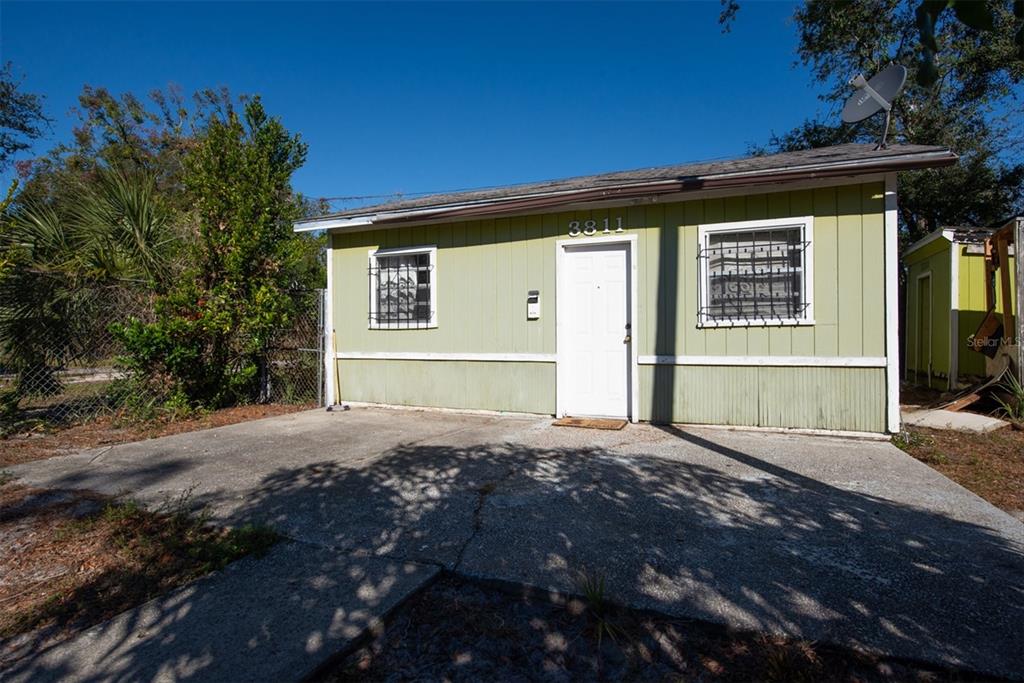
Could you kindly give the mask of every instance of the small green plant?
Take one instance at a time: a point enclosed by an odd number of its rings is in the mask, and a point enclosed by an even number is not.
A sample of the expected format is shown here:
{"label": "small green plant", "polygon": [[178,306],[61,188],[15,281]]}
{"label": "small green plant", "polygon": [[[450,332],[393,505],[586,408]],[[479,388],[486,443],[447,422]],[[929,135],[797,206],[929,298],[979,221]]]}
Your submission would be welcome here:
{"label": "small green plant", "polygon": [[921,433],[905,429],[896,434],[892,437],[891,442],[898,448],[907,452],[916,447],[924,446],[930,444],[930,439]]}
{"label": "small green plant", "polygon": [[90,500],[98,506],[95,511],[79,518],[70,516],[49,533],[64,547],[75,548],[84,552],[110,556],[99,574],[74,578],[69,574],[66,583],[53,586],[51,593],[12,617],[0,614],[0,639],[49,624],[95,623],[148,600],[186,582],[222,568],[243,556],[266,554],[280,537],[267,526],[248,525],[232,529],[224,529],[208,524],[208,514],[195,514],[191,491],[186,491],[151,510],[128,498],[106,499],[86,495],[81,501]]}
{"label": "small green plant", "polygon": [[102,520],[117,527],[112,538],[122,550],[143,563],[148,563],[159,557],[174,556],[194,561],[193,575],[197,576],[222,568],[233,561],[247,555],[263,556],[279,539],[279,535],[269,527],[250,524],[222,531],[209,525],[209,512],[205,508],[197,509],[192,502],[193,492],[191,488],[165,501],[150,512],[135,500],[127,499],[108,504],[99,515]]}
{"label": "small green plant", "polygon": [[821,680],[820,659],[815,649],[814,643],[806,641],[799,641],[788,643],[779,638],[763,635],[758,637],[756,642],[761,653],[763,678],[766,682],[797,683]]}
{"label": "small green plant", "polygon": [[1001,406],[1000,411],[1008,420],[1020,424],[1024,424],[1024,386],[1013,374],[1008,374],[1007,378],[1000,383],[999,387],[1009,395],[1006,399],[998,395],[995,397],[997,401]]}
{"label": "small green plant", "polygon": [[578,589],[586,602],[587,612],[593,623],[598,649],[600,649],[605,634],[614,642],[618,643],[617,636],[625,634],[623,630],[611,619],[612,605],[607,601],[605,578],[600,574],[592,574],[584,570],[578,573],[576,583]]}
{"label": "small green plant", "polygon": [[155,422],[173,422],[189,419],[204,410],[191,403],[180,388],[175,388],[164,378],[151,378],[133,372],[115,381],[108,392],[110,405],[117,407],[114,413],[115,423],[128,425]]}

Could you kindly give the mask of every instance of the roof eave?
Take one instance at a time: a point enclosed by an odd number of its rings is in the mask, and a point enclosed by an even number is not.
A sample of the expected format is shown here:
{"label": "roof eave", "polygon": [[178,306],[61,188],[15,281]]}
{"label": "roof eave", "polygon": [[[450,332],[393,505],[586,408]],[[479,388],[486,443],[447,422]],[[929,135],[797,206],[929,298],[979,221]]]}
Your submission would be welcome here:
{"label": "roof eave", "polygon": [[942,167],[955,164],[959,157],[948,149],[881,158],[813,164],[788,168],[737,172],[637,183],[521,195],[444,205],[297,221],[293,227],[296,232],[366,227],[385,224],[407,223],[444,218],[466,218],[543,209],[560,205],[589,201],[627,200],[638,197],[744,187],[754,187],[790,182],[848,176],[852,177],[905,170]]}
{"label": "roof eave", "polygon": [[916,251],[939,239],[945,239],[951,243],[955,243],[955,236],[953,231],[948,229],[938,229],[913,243],[906,248],[904,258],[908,258]]}

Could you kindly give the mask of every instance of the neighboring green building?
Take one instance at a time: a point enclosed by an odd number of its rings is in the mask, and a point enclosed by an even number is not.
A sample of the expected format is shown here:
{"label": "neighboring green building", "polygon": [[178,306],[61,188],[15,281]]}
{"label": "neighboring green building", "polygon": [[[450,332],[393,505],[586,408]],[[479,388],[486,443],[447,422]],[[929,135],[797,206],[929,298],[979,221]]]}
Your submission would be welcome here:
{"label": "neighboring green building", "polygon": [[[989,309],[987,301],[991,301],[997,315],[1002,309],[1002,289],[997,285],[993,274],[985,274],[985,242],[996,230],[987,228],[949,227],[932,233],[909,247],[903,258],[906,267],[905,378],[909,381],[941,389],[955,389],[966,381],[986,377],[986,356],[968,346],[968,341],[979,328]],[[1011,288],[1011,309],[1017,311],[1016,295]],[[1011,251],[1009,271],[1014,273],[1015,265]]]}
{"label": "neighboring green building", "polygon": [[954,164],[957,157],[944,147],[849,145],[728,161],[649,169],[417,198],[297,222],[296,231],[329,231],[327,334],[328,400],[549,414],[609,416],[651,421],[869,432],[899,430],[898,388],[896,171]]}

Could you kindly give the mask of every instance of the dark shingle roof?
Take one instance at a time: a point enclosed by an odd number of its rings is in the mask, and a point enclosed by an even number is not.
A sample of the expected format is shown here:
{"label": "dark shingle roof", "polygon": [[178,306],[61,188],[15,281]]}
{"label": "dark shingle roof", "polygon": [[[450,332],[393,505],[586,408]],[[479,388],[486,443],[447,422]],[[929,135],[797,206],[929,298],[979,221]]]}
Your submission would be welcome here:
{"label": "dark shingle roof", "polygon": [[856,169],[861,166],[871,166],[873,171],[889,163],[894,170],[902,164],[912,167],[917,159],[936,157],[933,161],[916,163],[920,167],[953,163],[957,157],[946,148],[920,145],[894,145],[884,149],[875,149],[874,145],[853,143],[829,147],[728,160],[692,163],[615,172],[506,186],[436,194],[341,211],[310,219],[306,222],[371,215],[389,212],[430,209],[566,192],[591,190],[674,181],[685,188],[698,189],[703,181],[732,176],[760,176],[783,172],[787,173],[807,169],[810,176],[817,167]]}
{"label": "dark shingle roof", "polygon": [[997,228],[961,226],[948,226],[942,229],[953,232],[953,241],[959,243],[965,243],[978,244],[982,243],[996,231]]}

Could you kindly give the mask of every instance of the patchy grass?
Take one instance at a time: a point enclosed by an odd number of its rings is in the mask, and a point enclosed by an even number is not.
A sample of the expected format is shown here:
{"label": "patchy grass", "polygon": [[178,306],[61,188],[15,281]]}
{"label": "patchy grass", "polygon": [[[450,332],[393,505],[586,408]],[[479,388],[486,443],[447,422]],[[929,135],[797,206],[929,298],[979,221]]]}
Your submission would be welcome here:
{"label": "patchy grass", "polygon": [[153,421],[141,423],[119,422],[115,417],[106,416],[70,426],[54,426],[38,423],[30,430],[0,438],[0,467],[67,454],[86,449],[135,441],[222,426],[310,409],[310,406],[296,405],[269,404],[240,406],[213,411],[178,421]]}
{"label": "patchy grass", "polygon": [[521,597],[451,576],[441,579],[409,600],[390,618],[374,641],[350,654],[320,680],[329,681],[495,680],[652,681],[851,681],[994,681],[978,675],[947,671],[810,642],[760,634],[736,633],[710,624],[621,609],[608,605],[593,579],[587,581],[599,594],[603,618],[615,620],[617,637],[603,639],[593,626],[591,597],[556,605],[543,598]]}
{"label": "patchy grass", "polygon": [[894,439],[894,443],[904,451],[1000,508],[1021,518],[1024,513],[1024,431],[1007,428],[984,434],[917,428],[912,428],[904,435]]}
{"label": "patchy grass", "polygon": [[118,501],[88,492],[35,489],[7,482],[0,489],[0,665],[58,641],[249,554],[263,554],[278,540],[274,531],[252,526],[227,531],[207,525],[205,517],[189,514],[187,495],[152,512],[130,501]]}

